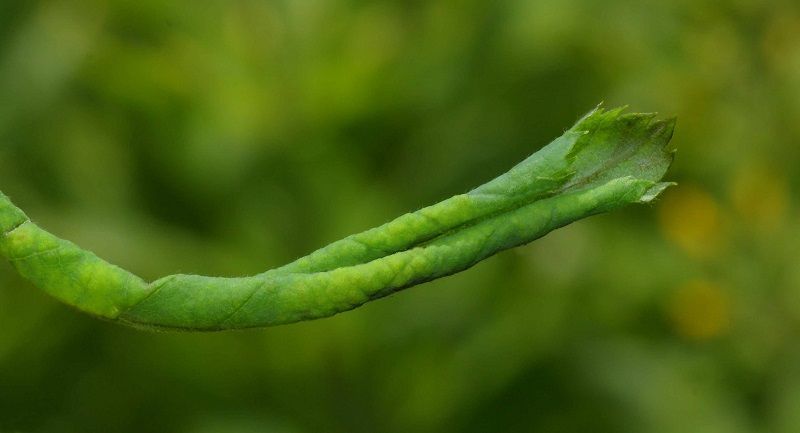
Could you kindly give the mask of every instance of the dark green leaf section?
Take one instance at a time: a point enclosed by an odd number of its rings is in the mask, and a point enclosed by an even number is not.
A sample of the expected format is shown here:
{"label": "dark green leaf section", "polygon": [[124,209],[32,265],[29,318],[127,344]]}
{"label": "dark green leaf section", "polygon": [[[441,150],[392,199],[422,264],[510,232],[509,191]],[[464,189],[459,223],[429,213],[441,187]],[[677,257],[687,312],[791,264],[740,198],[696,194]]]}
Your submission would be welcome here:
{"label": "dark green leaf section", "polygon": [[530,242],[551,231],[582,218],[633,203],[649,202],[670,184],[659,182],[671,163],[672,155],[666,148],[674,127],[674,119],[658,121],[650,114],[623,114],[621,109],[611,110],[596,109],[585,116],[564,134],[504,174],[472,191],[405,215],[376,228],[344,238],[287,265],[255,276],[242,278],[220,278],[189,275],[172,275],[148,284],[136,276],[40,229],[0,193],[0,251],[24,277],[55,297],[86,312],[134,326],[160,329],[215,330],[266,326],[327,317],[405,288],[461,271],[500,251]]}

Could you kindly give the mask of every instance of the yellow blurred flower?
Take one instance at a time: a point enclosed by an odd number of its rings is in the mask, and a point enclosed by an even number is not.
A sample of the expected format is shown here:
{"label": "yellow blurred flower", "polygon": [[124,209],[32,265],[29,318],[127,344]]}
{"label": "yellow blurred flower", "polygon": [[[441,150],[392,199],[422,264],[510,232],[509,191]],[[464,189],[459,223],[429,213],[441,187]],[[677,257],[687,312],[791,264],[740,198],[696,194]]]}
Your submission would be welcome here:
{"label": "yellow blurred flower", "polygon": [[666,195],[659,207],[659,221],[661,229],[667,239],[678,246],[692,257],[699,258],[711,256],[718,250],[722,240],[721,219],[719,207],[716,202],[708,193],[696,186],[681,184],[679,188]]}
{"label": "yellow blurred flower", "polygon": [[683,337],[693,340],[705,340],[721,335],[730,328],[731,316],[731,300],[729,294],[718,285],[712,282],[704,280],[693,280],[676,289],[672,295],[667,307],[668,316],[676,332]]}
{"label": "yellow blurred flower", "polygon": [[777,229],[785,220],[789,202],[788,187],[784,178],[763,166],[754,167],[748,166],[742,169],[733,180],[730,194],[733,205],[739,215],[743,218],[744,222],[757,228],[771,231]]}

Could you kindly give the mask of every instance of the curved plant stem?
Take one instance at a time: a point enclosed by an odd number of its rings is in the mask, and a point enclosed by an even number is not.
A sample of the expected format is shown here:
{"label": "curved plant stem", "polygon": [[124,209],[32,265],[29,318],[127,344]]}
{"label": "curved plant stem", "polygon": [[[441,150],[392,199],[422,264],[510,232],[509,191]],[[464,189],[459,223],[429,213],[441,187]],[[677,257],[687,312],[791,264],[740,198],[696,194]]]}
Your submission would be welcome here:
{"label": "curved plant stem", "polygon": [[408,287],[465,270],[497,252],[529,242],[578,219],[634,203],[650,202],[670,184],[659,182],[672,162],[672,153],[665,149],[674,128],[674,119],[656,121],[653,114],[622,114],[622,109],[604,110],[599,108],[587,114],[561,136],[501,176],[473,190],[400,217],[381,226],[342,239],[289,264],[255,276],[239,278],[220,278],[191,275],[172,275],[150,283],[36,226],[0,192],[0,254],[8,259],[22,276],[54,297],[85,312],[125,324],[150,329],[215,330],[268,326],[331,316]]}

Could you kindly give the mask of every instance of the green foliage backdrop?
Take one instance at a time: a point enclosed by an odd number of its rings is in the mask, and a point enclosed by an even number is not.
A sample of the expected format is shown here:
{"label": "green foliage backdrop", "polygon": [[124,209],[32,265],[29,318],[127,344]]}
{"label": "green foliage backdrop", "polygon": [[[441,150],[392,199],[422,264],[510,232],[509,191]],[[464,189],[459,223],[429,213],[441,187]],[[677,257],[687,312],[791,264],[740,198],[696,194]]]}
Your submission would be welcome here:
{"label": "green foliage backdrop", "polygon": [[800,160],[800,8],[793,0],[663,1],[604,0],[398,1],[301,1],[11,0],[0,3],[0,187],[40,224],[149,279],[176,272],[227,275],[253,274],[289,261],[331,241],[481,184],[544,145],[599,101],[679,117],[674,143],[679,150],[669,178],[680,183],[653,206],[632,208],[577,223],[524,248],[503,253],[468,272],[422,286],[334,318],[265,330],[204,335],[141,333],[75,313],[32,287],[0,263],[0,432],[354,432],[447,431],[648,432],[793,432],[800,428],[800,266],[800,221],[797,167]]}

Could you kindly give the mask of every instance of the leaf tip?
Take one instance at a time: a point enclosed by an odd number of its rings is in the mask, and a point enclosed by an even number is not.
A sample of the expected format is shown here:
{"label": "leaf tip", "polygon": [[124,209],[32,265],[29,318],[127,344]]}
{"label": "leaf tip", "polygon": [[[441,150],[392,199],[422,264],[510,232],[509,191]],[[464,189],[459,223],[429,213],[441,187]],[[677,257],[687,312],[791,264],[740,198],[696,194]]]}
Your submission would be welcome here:
{"label": "leaf tip", "polygon": [[678,185],[674,182],[658,182],[645,191],[639,199],[639,203],[650,203],[658,197],[663,191],[672,186]]}

